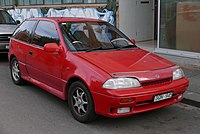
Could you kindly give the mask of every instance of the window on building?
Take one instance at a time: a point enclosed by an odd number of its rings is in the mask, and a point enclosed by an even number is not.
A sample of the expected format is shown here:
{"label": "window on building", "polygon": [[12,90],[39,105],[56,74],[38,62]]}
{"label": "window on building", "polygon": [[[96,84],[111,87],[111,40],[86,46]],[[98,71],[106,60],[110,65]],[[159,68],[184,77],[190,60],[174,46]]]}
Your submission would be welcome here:
{"label": "window on building", "polygon": [[95,0],[84,0],[84,3],[95,3],[97,1]]}
{"label": "window on building", "polygon": [[[47,5],[58,4],[62,4],[62,0],[45,0],[44,2],[46,3],[43,3]],[[63,0],[64,1],[66,0]]]}
{"label": "window on building", "polygon": [[64,4],[69,3],[73,3],[73,0],[63,0],[63,2]]}
{"label": "window on building", "polygon": [[52,0],[53,4],[62,4],[62,0],[53,0],[53,2]]}
{"label": "window on building", "polygon": [[73,0],[73,3],[83,3],[83,0]]}
{"label": "window on building", "polygon": [[0,0],[0,6],[9,6],[14,4],[13,0]]}
{"label": "window on building", "polygon": [[30,1],[26,0],[24,0],[24,5],[30,5]]}
{"label": "window on building", "polygon": [[[30,4],[33,5],[40,5],[44,4],[44,1],[42,0],[30,0]],[[46,1],[47,0],[45,0],[45,1]]]}
{"label": "window on building", "polygon": [[22,6],[25,5],[30,5],[30,1],[28,0],[18,0],[17,3],[18,1],[18,5]]}
{"label": "window on building", "polygon": [[37,4],[37,0],[30,0],[30,4],[32,5],[33,4]]}
{"label": "window on building", "polygon": [[77,4],[86,3],[84,4],[91,3],[106,3],[109,1],[107,0],[0,0],[0,6],[5,6],[12,5],[16,4],[20,6],[36,5],[52,5],[67,4]]}
{"label": "window on building", "polygon": [[199,41],[200,43],[200,37],[199,39],[200,31],[200,1],[198,0],[172,0],[168,1],[164,0],[161,0],[160,21],[160,38],[159,47],[162,48],[177,50],[180,50],[194,52],[200,52]]}
{"label": "window on building", "polygon": [[107,3],[109,1],[107,0],[97,0],[97,3]]}
{"label": "window on building", "polygon": [[5,5],[13,5],[13,0],[5,0]]}

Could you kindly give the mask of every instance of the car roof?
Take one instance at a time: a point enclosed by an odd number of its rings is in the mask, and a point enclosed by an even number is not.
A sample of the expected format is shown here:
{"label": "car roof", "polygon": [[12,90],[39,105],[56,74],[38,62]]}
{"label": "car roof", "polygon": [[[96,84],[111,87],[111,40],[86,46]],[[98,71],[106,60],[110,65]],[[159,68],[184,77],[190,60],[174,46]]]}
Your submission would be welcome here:
{"label": "car roof", "polygon": [[39,18],[29,18],[25,20],[50,20],[58,22],[104,22],[106,21],[96,19],[86,18],[82,18],[68,17],[43,17],[45,18],[41,17]]}

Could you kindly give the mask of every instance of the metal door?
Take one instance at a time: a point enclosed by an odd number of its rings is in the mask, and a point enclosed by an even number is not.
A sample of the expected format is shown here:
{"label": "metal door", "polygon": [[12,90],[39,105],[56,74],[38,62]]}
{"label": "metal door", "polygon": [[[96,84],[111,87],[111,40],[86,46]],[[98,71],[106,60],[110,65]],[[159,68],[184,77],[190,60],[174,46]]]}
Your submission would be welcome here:
{"label": "metal door", "polygon": [[119,0],[119,27],[129,38],[133,38],[137,41],[141,41],[154,39],[154,0]]}

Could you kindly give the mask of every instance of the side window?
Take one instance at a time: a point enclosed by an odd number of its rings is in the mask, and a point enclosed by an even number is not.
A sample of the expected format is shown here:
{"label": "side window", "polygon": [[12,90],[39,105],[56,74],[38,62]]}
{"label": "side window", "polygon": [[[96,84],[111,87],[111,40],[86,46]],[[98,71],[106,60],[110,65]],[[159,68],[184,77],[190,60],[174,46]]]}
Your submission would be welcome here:
{"label": "side window", "polygon": [[13,35],[14,38],[28,43],[30,42],[31,36],[32,31],[37,21],[24,21],[16,30]]}
{"label": "side window", "polygon": [[58,35],[56,27],[54,23],[49,21],[40,21],[38,24],[34,34],[32,43],[38,45],[42,47],[47,43],[59,43],[59,35]]}

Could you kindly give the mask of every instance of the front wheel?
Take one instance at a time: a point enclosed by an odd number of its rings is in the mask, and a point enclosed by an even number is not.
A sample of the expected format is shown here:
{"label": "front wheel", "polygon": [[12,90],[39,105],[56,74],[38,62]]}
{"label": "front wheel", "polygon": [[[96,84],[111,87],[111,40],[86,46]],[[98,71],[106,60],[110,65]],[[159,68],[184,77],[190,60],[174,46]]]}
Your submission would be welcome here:
{"label": "front wheel", "polygon": [[13,81],[16,85],[20,85],[24,84],[24,81],[21,77],[20,68],[19,67],[18,60],[15,58],[14,57],[11,61],[11,76]]}
{"label": "front wheel", "polygon": [[91,93],[90,93],[88,89],[82,82],[78,81],[73,83],[72,84],[69,89],[68,96],[68,104],[71,112],[74,118],[80,122],[85,123],[95,120],[97,116],[94,110],[94,104]]}

